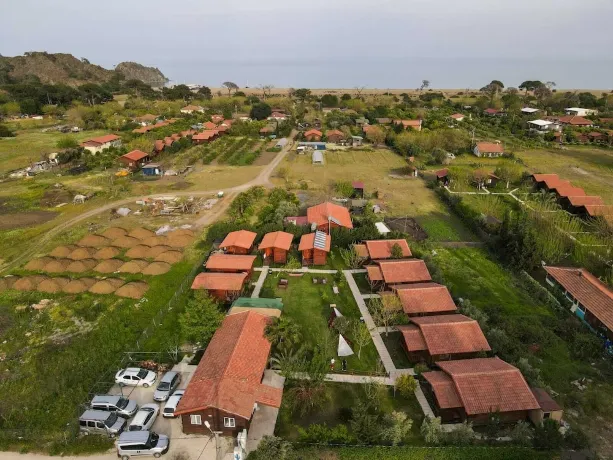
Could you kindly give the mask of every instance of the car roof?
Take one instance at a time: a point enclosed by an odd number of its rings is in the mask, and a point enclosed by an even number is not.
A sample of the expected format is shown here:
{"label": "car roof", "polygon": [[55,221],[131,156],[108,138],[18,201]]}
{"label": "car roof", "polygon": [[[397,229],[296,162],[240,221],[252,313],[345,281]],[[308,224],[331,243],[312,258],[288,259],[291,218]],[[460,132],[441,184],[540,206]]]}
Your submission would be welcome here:
{"label": "car roof", "polygon": [[97,395],[92,398],[92,403],[117,403],[122,397],[123,396],[115,395]]}
{"label": "car roof", "polygon": [[141,371],[142,370],[141,368],[133,367],[131,368],[126,368],[124,372],[125,373],[133,373],[135,374]]}
{"label": "car roof", "polygon": [[119,439],[119,443],[130,443],[134,442],[139,443],[145,442],[149,439],[150,433],[149,431],[125,431],[121,433]]}
{"label": "car roof", "polygon": [[[184,390],[177,390],[174,394],[169,397],[166,403],[165,408],[176,408],[177,405],[184,393]],[[181,392],[178,394],[176,393]]]}
{"label": "car roof", "polygon": [[111,412],[95,410],[87,410],[81,415],[80,419],[86,420],[99,421],[104,421],[108,419],[112,414]]}
{"label": "car roof", "polygon": [[170,383],[173,378],[179,373],[175,371],[168,371],[170,372],[166,372],[160,381],[160,383],[162,382],[166,382]]}
{"label": "car roof", "polygon": [[143,405],[139,410],[134,417],[130,425],[142,425],[150,414],[151,413],[155,411],[154,407],[151,406],[153,405]]}

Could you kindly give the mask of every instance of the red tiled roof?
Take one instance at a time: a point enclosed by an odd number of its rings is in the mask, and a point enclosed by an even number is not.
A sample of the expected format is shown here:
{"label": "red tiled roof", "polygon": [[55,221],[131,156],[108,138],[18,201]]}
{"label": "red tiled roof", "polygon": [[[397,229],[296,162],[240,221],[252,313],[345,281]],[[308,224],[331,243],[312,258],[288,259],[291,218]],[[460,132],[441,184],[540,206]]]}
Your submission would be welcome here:
{"label": "red tiled roof", "polygon": [[539,404],[540,408],[545,412],[550,412],[563,410],[562,409],[555,400],[553,400],[547,391],[541,388],[531,388],[531,391]]}
{"label": "red tiled roof", "polygon": [[572,186],[571,184],[564,184],[559,186],[555,186],[552,190],[554,190],[560,197],[581,196],[586,196],[585,191],[581,188]]}
{"label": "red tiled roof", "polygon": [[439,408],[443,409],[456,408],[460,408],[464,406],[456,390],[455,385],[451,377],[444,372],[440,371],[423,372],[422,375],[431,385]]}
{"label": "red tiled roof", "polygon": [[596,216],[613,216],[613,206],[609,205],[584,205],[584,207],[589,216],[595,217]]}
{"label": "red tiled roof", "polygon": [[152,127],[150,126],[142,126],[144,127],[137,128],[131,131],[134,133],[142,134],[146,133],[152,129]]}
{"label": "red tiled roof", "polygon": [[457,114],[452,114],[450,117],[454,119],[458,119],[463,118],[466,116],[460,113],[455,113]]}
{"label": "red tiled roof", "polygon": [[287,223],[292,223],[297,226],[305,226],[309,224],[307,216],[289,216],[285,218],[284,217],[284,222]]}
{"label": "red tiled roof", "polygon": [[477,146],[480,152],[491,153],[504,153],[503,145],[499,143],[485,142],[479,142],[478,141]]}
{"label": "red tiled roof", "polygon": [[364,189],[364,182],[360,181],[353,181],[352,183],[352,187],[355,189]]}
{"label": "red tiled roof", "polygon": [[424,351],[428,349],[424,336],[417,325],[412,324],[408,325],[402,325],[396,326],[403,336],[404,341],[408,351],[411,352],[420,351]]}
{"label": "red tiled roof", "polygon": [[420,127],[422,123],[422,120],[394,120],[394,124],[402,124],[404,128],[411,127]]}
{"label": "red tiled roof", "polygon": [[497,114],[502,112],[498,109],[492,108],[487,108],[489,109],[485,109],[484,112],[490,114]]}
{"label": "red tiled roof", "polygon": [[593,122],[583,117],[579,116],[571,115],[566,116],[560,117],[559,122],[563,124],[568,124],[576,126],[590,126],[594,123]]}
{"label": "red tiled roof", "polygon": [[430,281],[431,277],[426,265],[423,260],[415,259],[409,259],[407,260],[389,260],[377,261],[386,284],[396,284],[418,282]]}
{"label": "red tiled roof", "polygon": [[352,246],[354,250],[358,256],[364,258],[369,258],[368,251],[365,244],[353,244]]}
{"label": "red tiled roof", "polygon": [[581,268],[555,267],[545,266],[545,270],[554,279],[610,330],[613,330],[613,292],[597,278],[585,269]]}
{"label": "red tiled roof", "polygon": [[450,376],[454,383],[457,392],[465,410],[468,415],[485,414],[493,412],[505,412],[529,410],[540,408],[521,373],[518,369],[498,358],[493,358],[482,358],[437,362],[436,364],[439,368]]}
{"label": "red tiled roof", "polygon": [[280,231],[268,233],[264,236],[259,246],[260,251],[261,250],[269,248],[275,248],[285,250],[289,250],[291,246],[294,235],[290,233]]}
{"label": "red tiled roof", "polygon": [[122,156],[122,157],[133,161],[137,161],[147,157],[150,155],[140,150],[134,150]]}
{"label": "red tiled roof", "polygon": [[343,136],[344,138],[344,134],[343,132],[339,130],[334,129],[332,130],[328,130],[326,131],[326,135],[327,137],[334,136]]}
{"label": "red tiled roof", "polygon": [[307,137],[312,136],[316,136],[320,137],[322,136],[322,132],[318,130],[314,129],[312,129],[310,130],[305,132],[304,136]]}
{"label": "red tiled roof", "polygon": [[447,288],[439,284],[430,282],[428,283],[419,283],[404,285],[398,285],[393,287],[401,301],[405,314],[412,315],[426,313],[439,313],[456,311],[456,307]]}
{"label": "red tiled roof", "polygon": [[189,383],[174,414],[178,415],[198,411],[211,407],[248,419],[252,416],[254,404],[259,403],[276,407],[280,407],[282,390],[268,387],[260,382],[266,366],[271,346],[264,334],[268,321],[268,317],[252,311],[248,311],[227,316],[220,327],[215,333]]}
{"label": "red tiled roof", "polygon": [[100,136],[98,137],[89,139],[83,142],[84,145],[100,144],[100,145],[120,139],[121,139],[120,136],[114,135],[115,134],[110,134],[108,135]]}
{"label": "red tiled roof", "polygon": [[233,255],[217,253],[210,256],[207,261],[205,266],[207,270],[215,271],[216,270],[224,270],[231,269],[247,271],[251,270],[254,262],[257,256],[253,255]]}
{"label": "red tiled roof", "polygon": [[604,202],[600,196],[569,196],[568,199],[572,206],[595,205],[604,205]]}
{"label": "red tiled roof", "polygon": [[204,129],[207,130],[212,130],[216,128],[218,126],[214,123],[209,121],[203,124]]}
{"label": "red tiled roof", "polygon": [[437,355],[471,353],[481,351],[490,351],[491,349],[477,321],[460,314],[452,314],[448,315],[443,315],[420,317],[414,317],[410,319],[418,327],[426,345],[426,348],[430,355]]}
{"label": "red tiled roof", "polygon": [[349,211],[345,207],[328,202],[326,202],[307,208],[307,218],[309,223],[316,223],[317,226],[323,225],[328,223],[328,218],[331,217],[337,220],[341,226],[348,228],[353,228]]}
{"label": "red tiled roof", "polygon": [[168,136],[164,138],[164,142],[166,146],[170,146],[176,141],[171,137]]}
{"label": "red tiled roof", "polygon": [[244,230],[240,230],[231,232],[227,235],[220,245],[221,248],[232,247],[238,247],[247,249],[251,248],[257,236],[255,232]]}
{"label": "red tiled roof", "polygon": [[383,275],[379,266],[377,265],[368,265],[365,267],[367,271],[367,275],[370,281],[382,281],[383,279]]}
{"label": "red tiled roof", "polygon": [[372,240],[363,242],[367,248],[370,258],[374,260],[377,259],[388,259],[392,257],[391,250],[394,245],[398,245],[402,250],[402,257],[411,257],[412,254],[406,240],[404,239],[395,239],[393,240]]}
{"label": "red tiled roof", "polygon": [[446,168],[439,170],[435,172],[437,178],[442,178],[447,176],[449,172],[447,168]]}
{"label": "red tiled roof", "polygon": [[[314,243],[315,241],[315,237],[316,233],[310,233],[304,235],[301,237],[298,250],[301,251],[311,249],[315,249]],[[325,247],[316,249],[322,250],[326,252],[330,252],[331,246],[331,236],[326,234]]]}
{"label": "red tiled roof", "polygon": [[207,140],[214,137],[218,134],[217,131],[209,130],[205,130],[205,131],[195,134],[192,136],[192,140]]}
{"label": "red tiled roof", "polygon": [[539,183],[544,182],[548,189],[549,188],[554,185],[558,183],[560,180],[559,176],[556,174],[532,174],[532,176],[533,180],[537,183]]}
{"label": "red tiled roof", "polygon": [[219,290],[222,291],[240,291],[242,288],[247,276],[247,273],[228,273],[206,272],[197,275],[194,280],[191,287],[193,289]]}
{"label": "red tiled roof", "polygon": [[165,144],[163,140],[156,140],[154,143],[154,149],[159,152],[163,150],[165,146]]}

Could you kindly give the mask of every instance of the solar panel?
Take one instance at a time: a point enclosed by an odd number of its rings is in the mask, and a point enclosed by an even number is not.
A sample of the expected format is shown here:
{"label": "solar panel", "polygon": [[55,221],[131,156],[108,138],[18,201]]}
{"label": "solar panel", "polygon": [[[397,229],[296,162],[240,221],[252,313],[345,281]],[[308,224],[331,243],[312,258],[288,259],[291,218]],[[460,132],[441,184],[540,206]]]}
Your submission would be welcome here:
{"label": "solar panel", "polygon": [[326,247],[327,234],[323,232],[319,231],[315,231],[314,243],[314,247],[318,249],[325,249]]}

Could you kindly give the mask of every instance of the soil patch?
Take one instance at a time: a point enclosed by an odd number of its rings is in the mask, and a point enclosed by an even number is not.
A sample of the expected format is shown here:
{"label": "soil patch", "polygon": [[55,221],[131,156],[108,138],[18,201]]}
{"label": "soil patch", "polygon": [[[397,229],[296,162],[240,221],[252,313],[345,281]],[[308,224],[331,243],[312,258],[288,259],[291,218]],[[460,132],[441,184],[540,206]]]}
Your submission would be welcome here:
{"label": "soil patch", "polygon": [[155,236],[155,233],[147,229],[139,227],[136,228],[129,232],[128,236],[135,238],[137,238],[143,240],[150,237]]}
{"label": "soil patch", "polygon": [[126,236],[128,232],[124,229],[120,227],[111,227],[109,228],[108,228],[103,232],[100,234],[103,236],[110,239],[114,239],[119,238],[123,236]]}
{"label": "soil patch", "polygon": [[186,181],[179,181],[170,185],[169,189],[174,190],[184,190],[194,185],[193,183]]}
{"label": "soil patch", "polygon": [[187,229],[177,229],[167,233],[166,237],[170,237],[183,236],[188,236],[193,237],[195,234],[193,230]]}
{"label": "soil patch", "polygon": [[168,245],[174,248],[183,248],[192,243],[193,237],[186,235],[179,235],[177,236],[169,236],[168,239]]}
{"label": "soil patch", "polygon": [[164,236],[152,236],[154,237],[150,237],[143,240],[143,244],[152,247],[154,246],[167,245],[168,242],[166,237]]}
{"label": "soil patch", "polygon": [[97,272],[104,273],[114,273],[125,263],[121,260],[117,259],[110,259],[102,262],[95,266],[93,270]]}
{"label": "soil patch", "polygon": [[90,278],[82,278],[80,279],[76,279],[72,280],[68,283],[62,288],[63,292],[73,294],[85,292],[95,284],[97,280]]}
{"label": "soil patch", "polygon": [[120,267],[118,271],[124,273],[129,273],[134,274],[141,273],[144,268],[148,265],[148,261],[137,259],[125,263]]}
{"label": "soil patch", "polygon": [[49,257],[43,257],[41,258],[33,259],[28,262],[25,266],[24,268],[27,270],[38,271],[42,271],[46,265],[50,262],[54,260],[53,258]]}
{"label": "soil patch", "polygon": [[108,246],[98,250],[98,251],[93,254],[93,258],[99,260],[107,260],[112,258],[115,257],[121,253],[120,249],[112,246]]}
{"label": "soil patch", "polygon": [[67,256],[69,259],[77,261],[91,258],[92,256],[96,251],[95,249],[86,247],[83,247],[76,249]]}
{"label": "soil patch", "polygon": [[78,248],[78,246],[74,245],[65,245],[63,246],[59,246],[54,249],[53,250],[49,255],[53,257],[60,258],[65,258],[69,256],[74,250]]}
{"label": "soil patch", "polygon": [[55,259],[44,266],[44,271],[51,273],[58,273],[65,272],[67,267],[72,261],[69,259]]}
{"label": "soil patch", "polygon": [[40,207],[52,207],[56,206],[61,203],[68,203],[72,202],[73,198],[73,194],[68,190],[62,187],[50,187],[45,191],[43,196],[40,202]]}
{"label": "soil patch", "polygon": [[145,268],[143,269],[142,273],[145,275],[160,275],[168,272],[171,268],[170,264],[163,262],[154,262],[150,264]]}
{"label": "soil patch", "polygon": [[255,166],[259,166],[268,165],[276,156],[279,152],[269,152],[265,151],[260,154],[260,155],[252,164]]}
{"label": "soil patch", "polygon": [[89,292],[97,294],[111,294],[123,285],[124,281],[120,279],[116,278],[110,278],[98,281],[89,288]]}
{"label": "soil patch", "polygon": [[3,214],[2,219],[0,219],[0,230],[10,230],[12,229],[29,227],[39,225],[47,222],[56,217],[57,213],[50,211],[30,211],[26,212],[9,214]]}
{"label": "soil patch", "polygon": [[154,258],[158,256],[158,255],[168,251],[172,249],[170,246],[163,245],[161,246],[155,246],[151,248],[150,249],[148,253],[148,257]]}
{"label": "soil patch", "polygon": [[78,246],[91,247],[102,247],[110,245],[110,240],[102,236],[93,234],[89,234],[80,240],[77,244]]}
{"label": "soil patch", "polygon": [[126,297],[136,299],[140,299],[148,289],[149,287],[147,283],[139,282],[132,282],[126,284],[115,291],[115,295],[122,297]]}
{"label": "soil patch", "polygon": [[156,256],[154,260],[164,262],[171,264],[177,263],[178,262],[182,259],[183,255],[182,253],[178,251],[171,250],[162,253]]}
{"label": "soil patch", "polygon": [[127,251],[125,255],[130,258],[136,259],[140,259],[150,257],[150,252],[151,248],[149,246],[143,245],[142,244],[133,247]]}
{"label": "soil patch", "polygon": [[421,241],[427,238],[428,236],[421,226],[412,218],[406,217],[402,217],[400,218],[385,218],[384,221],[387,226],[392,230],[393,230],[409,234],[411,238],[417,241]]}
{"label": "soil patch", "polygon": [[83,273],[91,270],[99,263],[93,259],[85,259],[83,260],[75,261],[71,263],[66,267],[66,271],[74,273]]}
{"label": "soil patch", "polygon": [[45,280],[38,284],[37,289],[40,292],[52,293],[56,293],[61,291],[61,289],[60,285],[55,282],[52,278],[49,278]]}
{"label": "soil patch", "polygon": [[122,248],[130,248],[135,246],[141,243],[139,239],[127,236],[123,236],[113,240],[111,244],[114,246]]}

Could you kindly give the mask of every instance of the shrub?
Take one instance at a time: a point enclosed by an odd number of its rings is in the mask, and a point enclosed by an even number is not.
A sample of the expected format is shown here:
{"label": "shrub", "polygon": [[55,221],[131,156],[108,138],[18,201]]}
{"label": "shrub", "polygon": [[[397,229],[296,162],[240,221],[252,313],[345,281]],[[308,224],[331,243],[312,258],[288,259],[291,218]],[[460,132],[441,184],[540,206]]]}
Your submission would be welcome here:
{"label": "shrub", "polygon": [[466,421],[461,424],[457,425],[454,429],[446,433],[445,434],[443,440],[445,444],[454,445],[468,445],[474,442],[476,437],[471,424],[468,424]]}
{"label": "shrub", "polygon": [[403,396],[408,397],[414,394],[414,393],[417,388],[418,384],[416,380],[412,375],[407,374],[403,374],[396,378],[395,387],[399,392]]}
{"label": "shrub", "polygon": [[346,425],[340,425],[330,428],[325,424],[311,424],[306,429],[300,428],[298,429],[299,439],[300,442],[311,443],[336,444],[355,444],[356,438],[349,431]]}
{"label": "shrub", "polygon": [[420,376],[423,373],[428,371],[429,370],[428,366],[422,363],[419,363],[415,365],[413,369],[416,375],[416,376]]}
{"label": "shrub", "polygon": [[441,440],[442,434],[443,434],[441,426],[441,418],[437,417],[433,418],[426,416],[424,419],[420,428],[420,432],[426,444],[438,444]]}
{"label": "shrub", "polygon": [[545,419],[542,426],[536,427],[533,445],[537,449],[545,449],[552,450],[561,448],[563,443],[563,437],[559,430],[558,422],[552,419]]}

